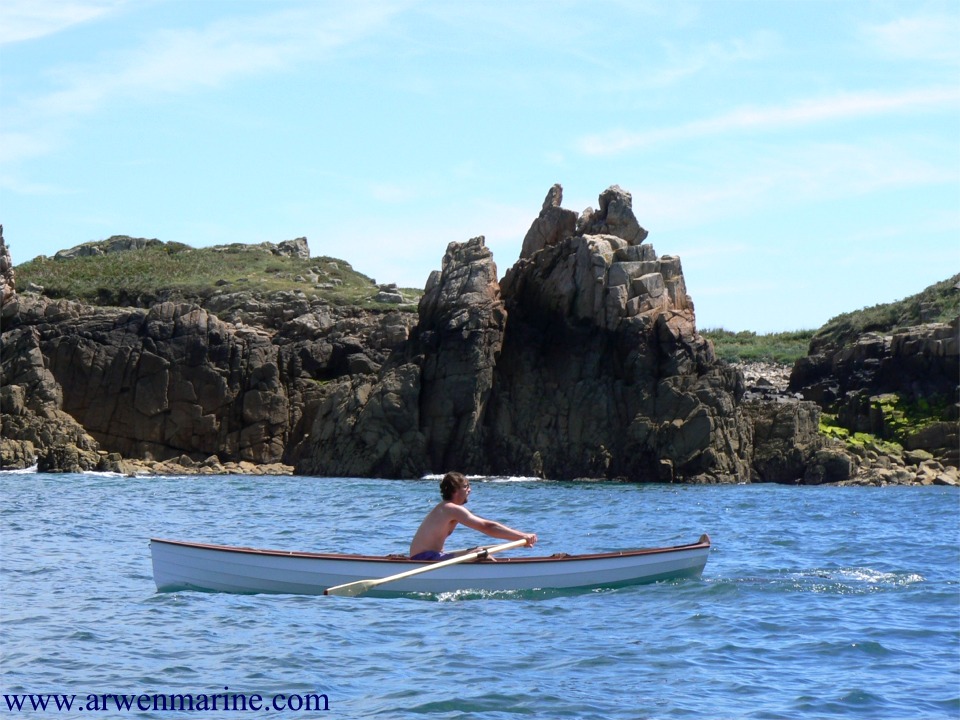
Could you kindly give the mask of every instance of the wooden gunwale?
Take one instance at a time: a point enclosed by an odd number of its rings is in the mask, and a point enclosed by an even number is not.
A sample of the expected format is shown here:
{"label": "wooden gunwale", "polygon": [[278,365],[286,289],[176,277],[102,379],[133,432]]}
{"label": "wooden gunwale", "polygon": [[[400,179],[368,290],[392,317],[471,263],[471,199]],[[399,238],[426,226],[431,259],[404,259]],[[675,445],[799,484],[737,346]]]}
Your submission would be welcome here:
{"label": "wooden gunwale", "polygon": [[[151,538],[150,542],[224,552],[252,555],[325,560],[364,561],[369,562],[423,564],[423,561],[416,561],[404,556],[374,556],[355,554],[321,553],[305,551],[289,551],[274,549],[264,549],[155,538]],[[531,564],[548,562],[556,563],[662,554],[690,550],[710,548],[711,542],[708,534],[703,534],[696,543],[658,548],[651,548],[584,554],[529,557],[498,557],[495,562],[502,563]]]}

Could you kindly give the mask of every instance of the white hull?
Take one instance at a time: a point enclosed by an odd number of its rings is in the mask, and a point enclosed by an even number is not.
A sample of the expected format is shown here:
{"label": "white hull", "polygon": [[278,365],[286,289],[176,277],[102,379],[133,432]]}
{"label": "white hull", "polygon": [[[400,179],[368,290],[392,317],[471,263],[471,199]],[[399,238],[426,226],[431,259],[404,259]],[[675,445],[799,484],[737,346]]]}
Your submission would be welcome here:
{"label": "white hull", "polygon": [[[328,587],[362,580],[383,578],[428,564],[401,558],[265,550],[154,539],[150,543],[155,581],[159,591],[192,590],[238,593],[273,593],[319,595]],[[673,547],[584,555],[520,558],[498,557],[496,561],[464,562],[387,584],[372,590],[371,595],[393,595],[405,593],[443,593],[461,590],[504,591],[546,589],[565,590],[583,588],[614,587],[688,577],[698,577],[705,566],[710,549],[710,538],[704,534],[697,543]]]}

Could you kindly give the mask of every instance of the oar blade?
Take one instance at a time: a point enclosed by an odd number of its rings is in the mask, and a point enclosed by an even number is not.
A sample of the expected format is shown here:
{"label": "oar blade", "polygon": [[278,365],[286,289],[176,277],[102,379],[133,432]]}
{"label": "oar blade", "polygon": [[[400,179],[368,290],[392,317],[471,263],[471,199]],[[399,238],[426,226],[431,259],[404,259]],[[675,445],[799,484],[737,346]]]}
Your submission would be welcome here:
{"label": "oar blade", "polygon": [[378,584],[376,580],[362,580],[328,588],[324,591],[324,595],[340,596],[345,597],[354,597],[363,594]]}

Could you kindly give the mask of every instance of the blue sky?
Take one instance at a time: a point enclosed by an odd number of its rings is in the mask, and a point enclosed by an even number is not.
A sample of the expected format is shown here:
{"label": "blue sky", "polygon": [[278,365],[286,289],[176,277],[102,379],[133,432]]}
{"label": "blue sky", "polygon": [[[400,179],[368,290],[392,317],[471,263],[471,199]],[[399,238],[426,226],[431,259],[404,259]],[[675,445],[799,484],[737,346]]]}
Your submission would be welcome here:
{"label": "blue sky", "polygon": [[902,298],[960,271],[960,3],[839,0],[508,2],[289,2],[278,0],[5,0],[0,5],[0,219],[15,264],[90,240],[123,234],[201,245],[308,238],[313,254],[340,257],[379,282],[422,287],[450,243],[485,234],[501,275],[517,260],[523,237],[553,182],[564,185],[564,206],[580,212],[613,183],[633,193],[634,211],[659,254],[680,255],[700,327],[763,332],[817,327],[839,313]]}

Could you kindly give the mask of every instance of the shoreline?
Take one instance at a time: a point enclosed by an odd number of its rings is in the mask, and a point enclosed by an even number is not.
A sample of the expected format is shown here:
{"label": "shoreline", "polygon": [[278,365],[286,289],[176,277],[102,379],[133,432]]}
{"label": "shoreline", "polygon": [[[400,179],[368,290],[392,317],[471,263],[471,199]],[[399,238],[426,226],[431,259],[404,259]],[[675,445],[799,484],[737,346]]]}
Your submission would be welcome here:
{"label": "shoreline", "polygon": [[[805,483],[800,480],[788,483],[742,481],[728,484],[834,485],[838,487],[857,486],[880,487],[901,485],[914,486],[939,486],[960,487],[960,469],[942,463],[922,451],[891,451],[877,443],[851,444],[825,436],[825,448],[845,456],[850,466],[850,474],[846,479],[817,483]],[[185,454],[163,461],[148,459],[124,458],[118,453],[100,450],[96,468],[82,473],[134,478],[151,477],[233,475],[259,477],[316,477],[298,474],[294,466],[281,463],[258,464],[249,461],[221,462],[215,454],[202,461],[195,460]],[[772,362],[746,362],[732,365],[742,372],[745,386],[744,401],[755,403],[789,403],[801,400],[799,393],[790,393],[788,389],[791,366]],[[35,457],[33,465],[27,468],[0,469],[2,473],[38,473]],[[576,478],[580,481],[599,482],[625,482],[616,478]],[[640,484],[659,484],[663,483],[636,481]],[[674,484],[700,484],[695,481]]]}
{"label": "shoreline", "polygon": [[[205,465],[185,466],[175,462],[135,461],[123,461],[128,470],[89,470],[76,473],[82,475],[136,479],[182,477],[234,476],[249,477],[308,477],[321,480],[334,477],[298,475],[291,466],[276,463],[258,466],[251,463],[233,463],[219,464],[215,467]],[[713,485],[743,486],[748,485],[779,485],[787,487],[934,487],[960,487],[960,475],[955,468],[942,466],[938,463],[920,466],[915,472],[903,467],[883,468],[887,471],[879,474],[869,472],[870,468],[847,480],[817,484],[762,482],[709,483]],[[623,479],[600,478],[578,478],[570,480],[552,480],[548,478],[526,478],[532,482],[626,483]],[[38,470],[35,464],[29,468],[0,470],[0,475],[15,474],[37,474],[60,475],[66,473],[45,473]],[[707,483],[635,482],[631,484],[648,485],[702,485]],[[377,478],[404,482],[412,479],[386,478]],[[433,479],[432,474],[412,480]],[[500,477],[479,475],[475,478]]]}

